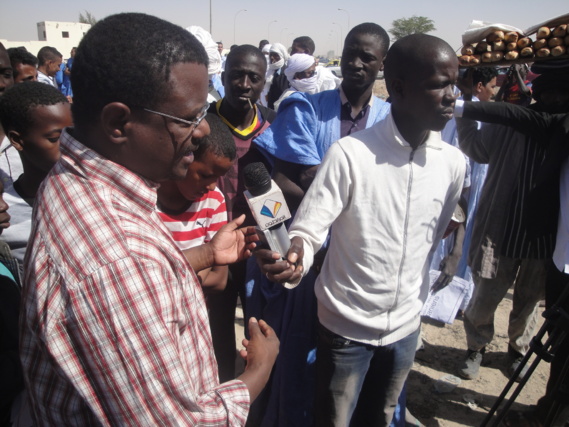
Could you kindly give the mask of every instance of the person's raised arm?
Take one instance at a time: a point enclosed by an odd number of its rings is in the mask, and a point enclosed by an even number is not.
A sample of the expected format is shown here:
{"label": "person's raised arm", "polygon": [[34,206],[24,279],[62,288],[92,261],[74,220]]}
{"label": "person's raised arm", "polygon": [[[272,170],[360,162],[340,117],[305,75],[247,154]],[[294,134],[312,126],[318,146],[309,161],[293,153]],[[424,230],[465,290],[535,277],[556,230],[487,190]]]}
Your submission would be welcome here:
{"label": "person's raised arm", "polygon": [[536,111],[525,107],[509,103],[475,102],[464,102],[464,108],[461,117],[484,122],[500,124],[508,126],[517,128],[516,129],[526,133],[542,134],[550,129],[552,123],[556,121],[561,115],[556,116],[548,113]]}
{"label": "person's raised arm", "polygon": [[259,240],[254,227],[248,227],[238,228],[246,218],[244,214],[223,226],[208,243],[183,251],[193,269],[197,272],[207,268],[219,265],[227,265],[248,258],[255,247],[255,242]]}
{"label": "person's raised arm", "polygon": [[215,293],[223,291],[226,287],[228,278],[228,268],[227,264],[222,266],[215,266],[199,271],[197,274],[200,280],[202,288],[206,294]]}

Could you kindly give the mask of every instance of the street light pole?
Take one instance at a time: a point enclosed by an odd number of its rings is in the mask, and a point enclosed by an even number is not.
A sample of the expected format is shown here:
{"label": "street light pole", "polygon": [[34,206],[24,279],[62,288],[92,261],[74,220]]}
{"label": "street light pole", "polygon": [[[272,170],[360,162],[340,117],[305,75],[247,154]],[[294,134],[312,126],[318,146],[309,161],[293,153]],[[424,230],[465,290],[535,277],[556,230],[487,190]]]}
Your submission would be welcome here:
{"label": "street light pole", "polygon": [[234,35],[233,44],[236,44],[236,20],[238,15],[242,12],[246,12],[248,10],[244,9],[239,9],[241,10],[237,11],[234,17]]}
{"label": "street light pole", "polygon": [[340,8],[338,8],[338,11],[342,11],[346,13],[347,14],[348,22],[348,30],[349,32],[351,28],[350,25],[350,15],[348,11],[344,9]]}
{"label": "street light pole", "polygon": [[273,23],[279,22],[276,20],[272,20],[274,21],[269,22],[267,28],[267,36],[268,34],[267,38],[269,41],[269,43],[271,39],[270,36],[270,25]]}

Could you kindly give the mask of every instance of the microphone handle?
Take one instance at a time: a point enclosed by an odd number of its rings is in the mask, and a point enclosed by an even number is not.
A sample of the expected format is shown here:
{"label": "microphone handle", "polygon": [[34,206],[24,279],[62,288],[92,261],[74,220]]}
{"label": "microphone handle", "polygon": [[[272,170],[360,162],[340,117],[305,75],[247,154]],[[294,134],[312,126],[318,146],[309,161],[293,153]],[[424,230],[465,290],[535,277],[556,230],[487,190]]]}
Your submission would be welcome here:
{"label": "microphone handle", "polygon": [[[266,230],[261,230],[258,226],[256,229],[261,241],[269,247],[273,251],[280,253],[284,260],[290,247],[290,238],[286,229],[284,221],[281,223]],[[285,282],[281,284],[287,289],[294,289],[300,283],[300,279],[295,283]]]}
{"label": "microphone handle", "polygon": [[281,223],[266,230],[261,230],[257,227],[257,232],[261,240],[273,251],[280,253],[284,260],[290,246],[290,239],[287,232],[284,221]]}

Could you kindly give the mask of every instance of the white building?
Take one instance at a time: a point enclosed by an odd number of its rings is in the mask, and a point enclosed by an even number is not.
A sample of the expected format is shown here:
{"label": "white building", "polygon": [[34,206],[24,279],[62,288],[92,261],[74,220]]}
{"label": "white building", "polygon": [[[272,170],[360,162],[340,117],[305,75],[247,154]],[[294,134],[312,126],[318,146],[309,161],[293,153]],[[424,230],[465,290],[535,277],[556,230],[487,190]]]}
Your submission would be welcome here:
{"label": "white building", "polygon": [[72,48],[77,46],[86,32],[90,29],[91,25],[83,23],[44,21],[37,23],[37,27],[38,41],[9,41],[1,38],[0,41],[6,48],[24,46],[28,51],[37,56],[38,51],[45,46],[49,46],[54,47],[62,54],[64,59],[68,59]]}

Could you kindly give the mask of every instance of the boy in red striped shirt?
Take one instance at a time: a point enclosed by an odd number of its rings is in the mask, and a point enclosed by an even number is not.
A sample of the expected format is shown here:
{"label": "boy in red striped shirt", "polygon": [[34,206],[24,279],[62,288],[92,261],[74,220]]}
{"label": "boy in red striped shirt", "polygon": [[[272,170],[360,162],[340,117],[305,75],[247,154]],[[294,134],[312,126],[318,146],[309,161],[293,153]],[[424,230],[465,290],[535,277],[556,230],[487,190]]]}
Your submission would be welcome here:
{"label": "boy in red striped shirt", "polygon": [[[162,183],[158,191],[158,214],[166,226],[170,231],[175,242],[182,251],[208,242],[223,225],[227,223],[227,212],[224,194],[215,186],[218,178],[224,175],[232,166],[236,157],[236,150],[232,135],[228,129],[217,116],[210,115],[206,118],[211,130],[211,134],[199,141],[199,148],[194,154],[194,161],[190,164],[185,180],[172,180]],[[228,266],[216,266],[197,272],[205,292],[223,290],[226,286],[228,270]]]}

